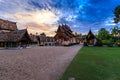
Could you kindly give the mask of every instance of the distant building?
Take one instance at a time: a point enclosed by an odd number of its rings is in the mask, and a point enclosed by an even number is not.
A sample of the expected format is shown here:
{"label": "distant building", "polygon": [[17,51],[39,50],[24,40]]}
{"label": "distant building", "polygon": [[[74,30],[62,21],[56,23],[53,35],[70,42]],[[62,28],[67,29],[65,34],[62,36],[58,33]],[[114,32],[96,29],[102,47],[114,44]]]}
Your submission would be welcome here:
{"label": "distant building", "polygon": [[13,47],[24,46],[28,45],[31,41],[31,39],[27,31],[27,29],[19,30],[17,29],[16,22],[13,22],[5,20],[0,19],[0,47]]}
{"label": "distant building", "polygon": [[76,42],[80,44],[83,44],[84,43],[84,39],[81,37],[76,37]]}
{"label": "distant building", "polygon": [[39,36],[39,40],[40,46],[54,46],[55,45],[55,41],[53,37],[45,36],[41,36],[43,35]]}
{"label": "distant building", "polygon": [[36,36],[39,43],[37,43],[41,46],[54,46],[55,45],[55,41],[53,37],[46,36],[46,34],[45,33],[41,33],[41,34]]}
{"label": "distant building", "polygon": [[56,35],[53,37],[57,40],[58,44],[59,45],[68,45],[72,43],[76,43],[76,39],[74,33],[73,35],[72,31],[69,26],[65,24],[66,25],[59,25],[58,30],[57,28]]}

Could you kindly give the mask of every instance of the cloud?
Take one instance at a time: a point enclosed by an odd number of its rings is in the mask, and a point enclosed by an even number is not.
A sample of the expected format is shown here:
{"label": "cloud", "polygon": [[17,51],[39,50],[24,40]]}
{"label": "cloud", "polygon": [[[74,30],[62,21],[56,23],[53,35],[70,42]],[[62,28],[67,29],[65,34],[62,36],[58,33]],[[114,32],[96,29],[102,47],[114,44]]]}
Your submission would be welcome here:
{"label": "cloud", "polygon": [[39,33],[45,32],[47,35],[52,36],[54,35],[56,30],[57,30],[57,27],[55,26],[59,26],[55,24],[51,25],[44,24],[40,23],[39,24],[31,22],[27,23],[19,23],[18,26],[19,27],[22,29],[23,28],[28,28],[26,29],[30,32],[29,33],[37,34],[35,33],[41,34]]}
{"label": "cloud", "polygon": [[[65,23],[69,25],[72,29],[72,30],[80,33],[81,32],[83,33],[88,32],[91,26],[93,30],[97,31],[99,28],[104,27],[108,28],[108,26],[114,26],[114,25],[111,21],[113,20],[114,16],[113,11],[116,6],[119,5],[120,1],[120,0],[0,0],[0,18],[1,18],[13,21],[18,22],[18,27],[21,28],[25,28],[30,25],[31,26],[29,31],[34,32],[38,31],[38,30],[42,32],[43,31],[44,31],[51,35],[51,33],[53,34],[55,29],[57,28],[58,24]],[[47,31],[48,28],[48,33]]]}
{"label": "cloud", "polygon": [[54,35],[58,25],[58,23],[57,23],[59,19],[59,16],[56,16],[53,12],[46,10],[39,10],[39,11],[28,13],[23,13],[9,14],[4,14],[3,18],[4,17],[6,19],[11,19],[9,20],[17,22],[18,28],[21,29],[28,28],[29,33],[31,33],[35,34],[37,32],[39,33],[44,32],[48,35],[50,36]]}
{"label": "cloud", "polygon": [[40,34],[40,33],[45,32],[47,35],[52,36],[54,34],[55,34],[56,29],[56,25],[54,26],[52,26],[44,24],[39,24],[33,23],[29,23],[25,25],[28,26],[28,31],[30,31],[31,33],[31,30],[34,35],[36,32]]}
{"label": "cloud", "polygon": [[[39,11],[28,13],[17,13],[13,15],[9,15],[9,17],[15,18],[22,22],[35,22],[39,24],[39,23],[48,24],[56,24],[59,19],[59,16],[57,16],[52,12],[48,10],[39,10]],[[8,16],[7,15],[7,17],[8,17]]]}

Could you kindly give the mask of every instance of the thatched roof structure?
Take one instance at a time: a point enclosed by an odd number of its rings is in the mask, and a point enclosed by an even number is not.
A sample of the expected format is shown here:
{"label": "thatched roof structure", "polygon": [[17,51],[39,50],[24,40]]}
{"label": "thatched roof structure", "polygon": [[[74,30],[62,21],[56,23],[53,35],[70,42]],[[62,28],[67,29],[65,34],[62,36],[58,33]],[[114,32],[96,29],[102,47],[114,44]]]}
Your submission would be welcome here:
{"label": "thatched roof structure", "polygon": [[57,39],[70,38],[75,37],[72,32],[72,31],[69,26],[65,24],[66,25],[59,25],[58,29],[57,30],[56,35],[53,37]]}
{"label": "thatched roof structure", "polygon": [[22,29],[24,30],[17,30],[9,32],[4,32],[0,33],[0,42],[18,42],[23,40],[27,40],[31,41],[31,37],[30,39],[28,32],[27,33],[27,29]]}
{"label": "thatched roof structure", "polygon": [[12,22],[7,20],[0,19],[0,30],[7,30],[12,31],[17,30],[17,27],[16,22]]}

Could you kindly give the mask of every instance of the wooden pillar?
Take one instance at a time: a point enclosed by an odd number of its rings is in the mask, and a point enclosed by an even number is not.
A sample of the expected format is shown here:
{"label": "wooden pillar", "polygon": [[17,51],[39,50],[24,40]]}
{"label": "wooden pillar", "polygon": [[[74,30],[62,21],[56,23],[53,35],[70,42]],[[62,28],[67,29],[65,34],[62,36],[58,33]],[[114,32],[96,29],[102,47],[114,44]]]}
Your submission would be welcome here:
{"label": "wooden pillar", "polygon": [[5,44],[5,48],[7,48],[7,45],[5,41],[4,46]]}
{"label": "wooden pillar", "polygon": [[12,47],[12,42],[10,42],[10,47]]}

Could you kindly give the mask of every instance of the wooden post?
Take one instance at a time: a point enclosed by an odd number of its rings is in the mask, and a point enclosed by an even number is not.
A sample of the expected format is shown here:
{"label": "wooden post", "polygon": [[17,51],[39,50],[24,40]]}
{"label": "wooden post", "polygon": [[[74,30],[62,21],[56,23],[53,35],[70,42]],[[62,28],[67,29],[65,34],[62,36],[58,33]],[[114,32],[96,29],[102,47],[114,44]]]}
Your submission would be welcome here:
{"label": "wooden post", "polygon": [[10,47],[12,47],[12,42],[10,42]]}
{"label": "wooden post", "polygon": [[5,43],[5,48],[7,48],[6,41]]}

